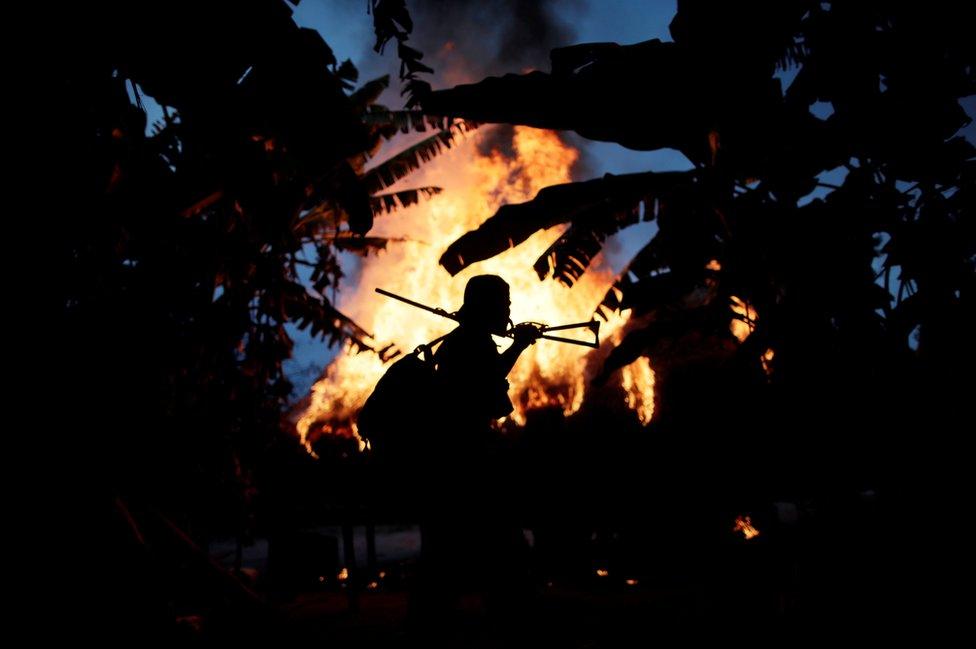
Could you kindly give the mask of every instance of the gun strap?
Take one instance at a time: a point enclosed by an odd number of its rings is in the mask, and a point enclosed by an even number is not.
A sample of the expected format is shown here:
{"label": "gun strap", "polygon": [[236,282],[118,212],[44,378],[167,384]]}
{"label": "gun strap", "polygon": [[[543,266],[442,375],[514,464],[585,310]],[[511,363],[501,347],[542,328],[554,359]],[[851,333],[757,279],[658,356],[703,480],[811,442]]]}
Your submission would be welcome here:
{"label": "gun strap", "polygon": [[426,358],[422,357],[423,360],[430,361],[432,360],[432,355],[433,348],[449,335],[450,332],[439,337],[428,343],[420,345],[415,349],[415,353],[419,353],[426,356]]}

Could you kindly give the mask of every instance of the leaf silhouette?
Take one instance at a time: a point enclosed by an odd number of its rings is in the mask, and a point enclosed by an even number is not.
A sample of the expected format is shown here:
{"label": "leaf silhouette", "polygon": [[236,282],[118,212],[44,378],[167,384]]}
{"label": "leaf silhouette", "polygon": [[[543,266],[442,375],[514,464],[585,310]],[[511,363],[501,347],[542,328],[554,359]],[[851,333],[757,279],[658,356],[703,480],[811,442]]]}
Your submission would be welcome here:
{"label": "leaf silhouette", "polygon": [[[560,280],[571,284],[589,264],[596,252],[595,246],[609,235],[637,221],[641,202],[654,199],[655,193],[667,191],[669,187],[687,183],[691,177],[688,172],[647,173],[616,175],[608,174],[602,178],[544,188],[531,201],[503,206],[476,230],[465,234],[450,245],[439,261],[453,276],[472,263],[486,259],[521,243],[535,232],[563,223],[572,223],[573,227],[550,247],[536,264],[535,268],[541,279],[551,272]],[[645,210],[645,219],[653,218],[653,209]]]}
{"label": "leaf silhouette", "polygon": [[441,192],[441,187],[422,187],[404,190],[396,192],[376,194],[371,197],[371,205],[374,216],[391,213],[403,208],[419,203],[421,198],[429,199]]}
{"label": "leaf silhouette", "polygon": [[453,146],[458,135],[468,132],[472,127],[463,121],[452,124],[449,128],[423,140],[399,153],[365,173],[363,181],[370,194],[391,186],[414,171],[418,170],[422,165]]}

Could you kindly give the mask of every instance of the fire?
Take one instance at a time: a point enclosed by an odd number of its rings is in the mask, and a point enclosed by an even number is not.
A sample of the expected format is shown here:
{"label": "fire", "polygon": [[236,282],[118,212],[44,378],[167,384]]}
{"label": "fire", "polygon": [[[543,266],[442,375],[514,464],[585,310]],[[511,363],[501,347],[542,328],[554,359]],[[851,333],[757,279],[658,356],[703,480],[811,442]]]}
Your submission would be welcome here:
{"label": "fire", "polygon": [[[372,334],[373,341],[382,346],[392,342],[405,353],[454,329],[456,323],[373,293],[376,287],[452,312],[461,306],[464,286],[471,276],[486,273],[500,274],[511,286],[513,322],[539,321],[554,325],[588,320],[615,278],[601,256],[571,289],[551,280],[540,282],[531,267],[566,227],[561,226],[537,233],[518,246],[468,268],[452,278],[437,264],[440,255],[452,241],[481,224],[503,204],[531,200],[543,187],[571,181],[570,170],[580,155],[551,132],[516,126],[513,145],[516,155],[508,157],[496,151],[482,156],[469,142],[441,155],[404,181],[403,186],[438,185],[446,190],[430,201],[377,220],[374,235],[408,240],[363,260],[354,290],[342,290],[338,306]],[[544,406],[559,406],[567,415],[579,410],[584,398],[587,348],[541,340],[524,352],[508,377],[515,409],[513,420],[523,425],[527,410]],[[308,449],[311,437],[324,431],[311,429],[316,422],[350,422],[388,366],[372,353],[355,354],[348,348],[332,362],[312,389],[311,404],[296,426]],[[654,372],[645,358],[624,369],[621,379],[627,405],[646,423],[653,413]],[[603,339],[619,341],[620,330],[628,317],[622,314],[602,324]],[[347,424],[345,429],[326,431],[358,437],[355,429]],[[472,137],[488,138],[491,129],[484,127]],[[425,414],[419,405],[416,413],[406,413],[422,420]]]}
{"label": "fire", "polygon": [[[753,332],[759,317],[756,309],[746,302],[735,296],[732,296],[732,305],[731,310],[741,317],[732,319],[730,326],[731,333],[742,343]],[[772,362],[776,352],[771,348],[767,348],[760,357],[761,365],[766,375],[770,376],[773,371]],[[720,270],[718,262],[713,260],[706,268]]]}
{"label": "fire", "polygon": [[747,516],[738,516],[732,531],[737,533],[741,532],[746,540],[750,540],[760,535],[760,531],[752,525],[751,517]]}
{"label": "fire", "polygon": [[654,373],[649,361],[646,357],[641,357],[635,362],[621,370],[621,385],[626,395],[625,399],[627,406],[636,411],[640,422],[644,424],[648,423],[653,415],[654,407],[652,392],[655,381]]}
{"label": "fire", "polygon": [[733,335],[741,342],[742,342],[751,334],[755,327],[755,323],[758,319],[758,315],[756,311],[753,307],[736,296],[732,296],[732,311],[739,315],[742,319],[736,318],[731,321],[730,328]]}

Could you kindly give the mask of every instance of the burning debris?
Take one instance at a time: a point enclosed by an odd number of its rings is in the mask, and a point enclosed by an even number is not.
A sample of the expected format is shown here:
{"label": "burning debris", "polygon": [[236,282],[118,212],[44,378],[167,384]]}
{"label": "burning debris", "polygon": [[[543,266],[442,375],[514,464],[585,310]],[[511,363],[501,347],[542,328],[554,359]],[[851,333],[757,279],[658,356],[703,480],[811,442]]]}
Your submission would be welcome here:
{"label": "burning debris", "polygon": [[757,528],[753,526],[750,516],[737,516],[732,532],[737,533],[741,533],[745,540],[751,540],[759,536],[760,532]]}
{"label": "burning debris", "polygon": [[754,331],[758,317],[756,310],[748,303],[735,296],[732,296],[732,311],[738,316],[731,321],[730,328],[731,332],[741,344]]}
{"label": "burning debris", "polygon": [[[419,181],[434,180],[446,190],[428,202],[405,209],[394,218],[379,219],[374,229],[378,236],[410,239],[362,261],[355,289],[342,292],[340,308],[371,333],[379,348],[392,343],[400,350],[411,350],[450,331],[450,323],[374,296],[376,286],[449,308],[461,304],[463,288],[470,276],[483,273],[499,274],[511,283],[513,296],[512,315],[513,321],[587,322],[615,279],[612,270],[599,258],[571,289],[555,281],[540,282],[531,271],[534,262],[565,231],[565,225],[538,232],[519,245],[451,276],[437,263],[441,252],[466,232],[475,229],[503,205],[532,199],[542,187],[570,181],[570,170],[580,154],[562,142],[556,133],[516,126],[514,136],[514,158],[495,151],[484,156],[476,147],[457,147],[418,171]],[[524,353],[509,376],[516,424],[524,424],[527,410],[558,405],[567,416],[579,410],[586,395],[589,360],[606,353],[572,345],[536,345]],[[318,435],[336,433],[359,438],[352,421],[388,365],[376,354],[358,353],[348,347],[327,367],[322,378],[313,386],[310,405],[296,426],[307,449]],[[646,357],[623,369],[619,379],[627,404],[645,424],[653,414],[654,374]],[[601,329],[612,345],[620,342],[627,315],[610,314]],[[473,138],[488,138],[490,129],[481,129]]]}

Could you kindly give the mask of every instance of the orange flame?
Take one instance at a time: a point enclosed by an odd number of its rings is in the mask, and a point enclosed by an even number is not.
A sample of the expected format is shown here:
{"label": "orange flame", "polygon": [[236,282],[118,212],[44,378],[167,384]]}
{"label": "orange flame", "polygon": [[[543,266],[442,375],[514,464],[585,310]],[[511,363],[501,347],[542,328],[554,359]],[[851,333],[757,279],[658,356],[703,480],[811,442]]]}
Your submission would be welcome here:
{"label": "orange flame", "polygon": [[751,517],[747,516],[737,516],[733,530],[733,532],[741,532],[746,540],[750,540],[760,535],[760,531],[752,525]]}
{"label": "orange flame", "polygon": [[[731,310],[741,317],[731,320],[730,331],[742,343],[755,329],[758,316],[756,309],[736,296],[732,296],[732,304]],[[766,375],[770,376],[773,372],[772,362],[776,352],[771,348],[767,348],[760,358],[761,365]],[[720,270],[720,265],[713,260],[707,267],[716,270]],[[711,264],[715,264],[718,268],[713,268]]]}
{"label": "orange flame", "polygon": [[[452,241],[478,226],[504,204],[531,200],[543,187],[571,181],[570,170],[580,155],[551,132],[516,126],[513,144],[516,156],[507,157],[498,152],[480,156],[470,145],[455,147],[413,174],[403,186],[439,185],[446,190],[428,202],[377,220],[374,235],[408,240],[363,260],[356,289],[340,293],[339,308],[368,330],[379,344],[395,343],[405,353],[455,328],[453,322],[373,293],[376,286],[451,312],[460,307],[465,284],[472,275],[491,273],[500,275],[511,284],[513,322],[542,321],[552,325],[589,320],[615,277],[600,255],[572,289],[551,280],[540,282],[531,267],[567,226],[560,226],[536,233],[523,243],[492,258],[472,265],[453,278],[438,265],[440,255]],[[524,352],[508,377],[515,409],[512,418],[524,425],[526,411],[543,406],[559,406],[567,415],[579,410],[585,396],[587,348],[541,340]],[[374,353],[355,354],[347,348],[326,369],[323,377],[312,387],[311,404],[296,426],[309,451],[313,424],[328,421],[351,421],[387,367]],[[652,417],[654,374],[646,358],[624,368],[620,379],[627,403],[645,424]],[[603,339],[619,341],[627,315],[615,315],[602,324]],[[354,426],[329,432],[358,436]],[[473,137],[485,138],[487,127]]]}
{"label": "orange flame", "polygon": [[732,333],[741,343],[750,335],[755,328],[755,323],[758,319],[758,315],[756,311],[753,307],[736,296],[732,296],[732,311],[739,315],[743,319],[737,318],[732,320],[730,327]]}

